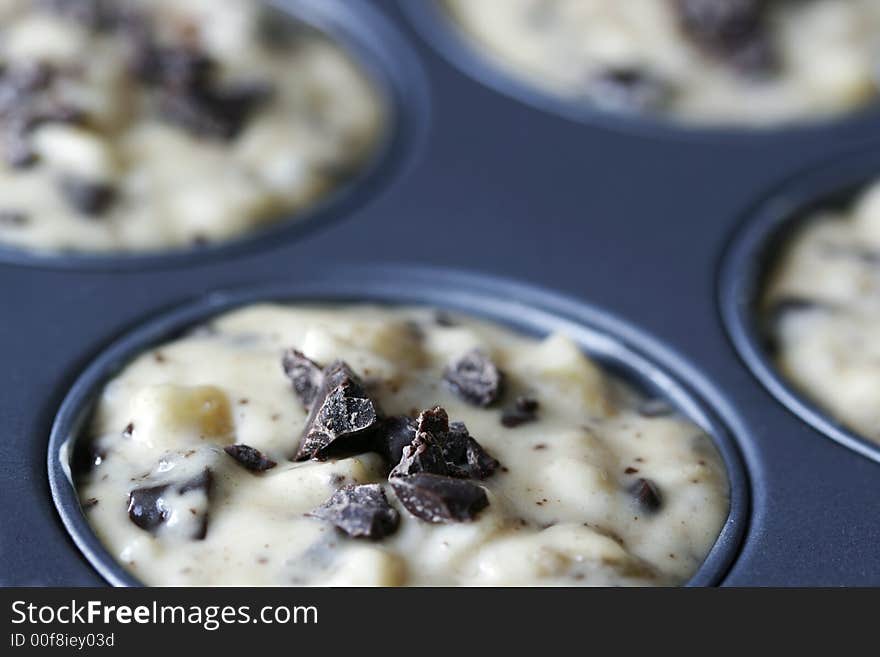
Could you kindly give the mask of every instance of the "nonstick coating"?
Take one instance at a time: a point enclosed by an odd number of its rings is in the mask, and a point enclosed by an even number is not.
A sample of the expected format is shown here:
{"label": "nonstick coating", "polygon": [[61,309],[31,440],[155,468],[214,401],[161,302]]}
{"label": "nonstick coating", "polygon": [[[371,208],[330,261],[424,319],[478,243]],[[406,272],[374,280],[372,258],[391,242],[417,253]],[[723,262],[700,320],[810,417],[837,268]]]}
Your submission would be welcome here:
{"label": "nonstick coating", "polygon": [[348,8],[383,14],[404,37],[394,65],[424,68],[430,88],[430,111],[420,112],[425,134],[409,164],[343,213],[301,235],[283,233],[250,249],[230,251],[225,258],[195,259],[118,270],[75,266],[64,269],[25,262],[0,264],[0,291],[4,313],[0,326],[0,353],[5,371],[0,409],[4,440],[0,441],[0,555],[4,560],[0,584],[100,585],[105,582],[74,545],[52,502],[46,468],[50,428],[74,381],[108,345],[164,312],[217,291],[267,283],[295,286],[318,280],[329,270],[352,276],[350,267],[407,264],[429,272],[436,267],[522,282],[581,301],[621,319],[650,338],[652,360],[684,382],[733,433],[747,471],[751,503],[745,535],[723,585],[815,585],[880,584],[880,465],[825,436],[775,400],[740,358],[721,320],[718,282],[723,256],[756,203],[784,179],[812,165],[876,143],[880,119],[871,116],[800,130],[685,139],[657,132],[610,130],[601,122],[568,119],[501,94],[455,68],[416,32],[394,1],[347,0]]}

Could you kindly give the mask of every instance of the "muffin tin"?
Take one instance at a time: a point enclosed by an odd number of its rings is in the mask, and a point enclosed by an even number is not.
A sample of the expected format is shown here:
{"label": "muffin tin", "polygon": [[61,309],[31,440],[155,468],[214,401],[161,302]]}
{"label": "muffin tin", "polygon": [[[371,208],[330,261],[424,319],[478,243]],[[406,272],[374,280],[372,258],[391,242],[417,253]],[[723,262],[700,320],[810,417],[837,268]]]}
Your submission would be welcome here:
{"label": "muffin tin", "polygon": [[[732,485],[732,512],[715,547],[692,585],[821,585],[880,584],[879,464],[850,447],[830,439],[789,409],[792,399],[770,395],[736,348],[755,344],[751,333],[731,341],[721,316],[748,327],[742,296],[759,267],[766,215],[753,210],[779,180],[833,157],[825,171],[851,171],[844,154],[873,140],[880,118],[869,114],[826,125],[731,135],[702,130],[694,141],[687,131],[614,118],[611,131],[604,120],[576,120],[503,96],[450,66],[422,37],[396,2],[287,2],[294,10],[326,12],[359,32],[389,80],[397,80],[402,122],[393,140],[398,157],[380,161],[355,193],[362,202],[329,203],[304,231],[292,224],[210,254],[97,259],[17,257],[0,263],[0,283],[7,315],[0,325],[0,354],[6,367],[0,413],[5,429],[0,451],[2,521],[0,585],[65,585],[134,584],[105,554],[85,525],[65,472],[63,445],[86,417],[98,386],[136,352],[222,309],[260,299],[365,300],[429,303],[483,315],[537,333],[564,325],[589,352],[649,391],[666,396],[712,434],[726,462]],[[785,218],[811,197],[783,195],[790,203],[766,205]],[[863,174],[880,162],[880,155],[855,157]],[[822,190],[851,185],[856,179],[830,176]]]}

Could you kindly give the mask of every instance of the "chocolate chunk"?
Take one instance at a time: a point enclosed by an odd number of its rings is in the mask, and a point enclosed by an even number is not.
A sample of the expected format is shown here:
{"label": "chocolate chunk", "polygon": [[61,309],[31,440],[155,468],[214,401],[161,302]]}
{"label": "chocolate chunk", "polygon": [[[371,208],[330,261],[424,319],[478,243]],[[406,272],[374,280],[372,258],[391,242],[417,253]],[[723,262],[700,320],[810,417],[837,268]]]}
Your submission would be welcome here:
{"label": "chocolate chunk", "polygon": [[71,459],[71,468],[75,476],[81,476],[92,472],[95,468],[103,463],[107,456],[107,452],[102,448],[92,442],[82,441],[78,441],[74,447],[73,453]]}
{"label": "chocolate chunk", "polygon": [[377,428],[381,425],[381,412],[378,406],[369,396],[362,382],[345,363],[338,361],[324,369],[323,382],[312,406],[295,460],[300,461],[311,458],[321,460],[341,451],[352,452],[361,452],[369,450]]}
{"label": "chocolate chunk", "polygon": [[[165,496],[170,490],[182,495],[192,491],[203,491],[206,496],[210,496],[213,479],[210,470],[206,469],[198,475],[180,484],[165,484],[134,489],[129,493],[128,506],[128,514],[131,521],[137,526],[146,531],[153,533],[171,516],[171,510],[165,505]],[[207,532],[207,513],[203,513],[199,525],[192,538],[196,540],[204,539]]]}
{"label": "chocolate chunk", "polygon": [[640,507],[644,510],[650,513],[658,511],[662,505],[662,497],[658,486],[651,480],[640,478],[633,485],[630,489],[631,493]]}
{"label": "chocolate chunk", "polygon": [[444,373],[444,378],[456,394],[464,400],[472,404],[483,407],[489,406],[499,399],[501,392],[503,380],[502,374],[496,366],[484,353],[476,349],[469,352],[448,366]]}
{"label": "chocolate chunk", "polygon": [[0,210],[0,225],[18,227],[26,225],[28,222],[28,218],[26,214],[22,212],[13,210]]}
{"label": "chocolate chunk", "polygon": [[329,500],[306,515],[332,523],[351,537],[362,537],[372,539],[381,539],[395,532],[399,524],[399,514],[388,502],[382,487],[378,484],[355,485],[351,484],[337,490]]}
{"label": "chocolate chunk", "polygon": [[419,473],[408,476],[391,478],[390,482],[399,500],[410,513],[423,520],[433,523],[457,522],[473,520],[481,510],[488,506],[489,502],[485,492],[480,486],[468,480],[428,473]]}
{"label": "chocolate chunk", "polygon": [[232,140],[240,133],[253,111],[269,97],[271,89],[267,86],[254,84],[225,90],[191,89],[186,92],[165,93],[161,98],[159,107],[162,115],[168,122],[173,123],[199,137]]}
{"label": "chocolate chunk", "polygon": [[772,3],[767,0],[672,0],[682,29],[687,36],[709,53],[724,58],[736,68],[746,73],[764,73],[774,68],[778,62],[767,26],[768,9]]}
{"label": "chocolate chunk", "polygon": [[216,82],[217,62],[209,56],[190,47],[159,47],[148,34],[138,34],[134,40],[135,44],[131,67],[143,83],[157,88],[159,112],[164,119],[200,137],[231,140],[238,135],[254,110],[271,96],[274,87],[264,82],[242,83],[221,89]]}
{"label": "chocolate chunk", "polygon": [[135,489],[129,493],[128,512],[130,520],[137,526],[145,531],[154,532],[168,519],[169,511],[163,506],[163,496],[168,489],[169,485],[160,485]]}
{"label": "chocolate chunk", "polygon": [[401,460],[392,470],[389,476],[394,477],[406,476],[418,473],[426,472],[443,475],[447,474],[447,467],[443,452],[433,435],[429,433],[423,432],[417,434],[410,444],[403,448]]}
{"label": "chocolate chunk", "polygon": [[314,401],[322,384],[323,378],[322,368],[299,351],[294,349],[289,349],[283,355],[282,364],[285,374],[292,382],[294,390],[306,408],[310,407]]}
{"label": "chocolate chunk", "polygon": [[448,415],[444,408],[437,406],[421,412],[416,420],[417,434],[429,433],[438,440],[442,440],[442,437],[449,432],[450,426]]}
{"label": "chocolate chunk", "polygon": [[441,444],[449,473],[452,476],[476,479],[484,479],[492,475],[500,465],[498,461],[489,455],[482,447],[469,433],[464,423],[460,422],[452,422],[445,439]]}
{"label": "chocolate chunk", "polygon": [[603,71],[589,81],[586,94],[597,105],[603,108],[619,111],[640,113],[661,108],[668,103],[673,91],[668,83],[656,76],[644,70],[633,68],[616,68]]}
{"label": "chocolate chunk", "polygon": [[146,84],[161,86],[174,91],[185,92],[193,88],[201,88],[207,86],[217,67],[216,62],[206,55],[188,47],[158,47],[151,41],[145,39],[138,47],[132,64],[135,74]]}
{"label": "chocolate chunk", "polygon": [[268,458],[260,451],[252,447],[242,444],[226,446],[224,451],[246,469],[255,472],[262,472],[274,468],[278,463]]}
{"label": "chocolate chunk", "polygon": [[60,180],[59,188],[69,205],[82,215],[97,216],[106,212],[116,199],[116,190],[113,186],[103,183],[99,183],[72,176],[66,176]]}
{"label": "chocolate chunk", "polygon": [[646,399],[638,407],[637,411],[640,416],[648,418],[664,417],[672,415],[675,411],[673,407],[664,399]]}
{"label": "chocolate chunk", "polygon": [[403,455],[403,449],[412,442],[416,435],[417,422],[406,416],[393,416],[385,419],[376,435],[375,450],[393,464],[399,463]]}
{"label": "chocolate chunk", "polygon": [[518,396],[511,407],[504,410],[500,420],[502,425],[509,428],[513,428],[537,420],[537,412],[540,406],[538,400],[529,396]]}
{"label": "chocolate chunk", "polygon": [[400,462],[391,470],[390,477],[405,476],[422,472],[427,472],[443,475],[447,474],[446,460],[441,446],[449,431],[448,415],[440,406],[421,412],[415,424],[415,434],[410,444],[403,447]]}

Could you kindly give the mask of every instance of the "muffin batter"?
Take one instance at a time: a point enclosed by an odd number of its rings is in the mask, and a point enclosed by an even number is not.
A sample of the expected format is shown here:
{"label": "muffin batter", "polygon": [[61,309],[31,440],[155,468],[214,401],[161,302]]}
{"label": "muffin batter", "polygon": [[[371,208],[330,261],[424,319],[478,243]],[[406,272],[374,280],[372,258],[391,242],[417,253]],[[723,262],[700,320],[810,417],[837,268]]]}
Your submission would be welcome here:
{"label": "muffin batter", "polygon": [[685,582],[700,565],[716,539],[728,513],[728,483],[721,459],[705,433],[657,400],[647,401],[604,373],[561,333],[539,340],[471,319],[414,307],[254,305],[228,313],[181,338],[141,355],[106,386],[97,406],[89,440],[82,440],[74,467],[83,509],[97,534],[121,565],[150,585],[666,585]]}
{"label": "muffin batter", "polygon": [[227,240],[309,207],[356,172],[375,147],[385,114],[377,90],[339,47],[314,31],[260,2],[239,0],[0,0],[0,232],[0,243],[37,251],[117,252],[158,250]]}
{"label": "muffin batter", "polygon": [[877,92],[877,65],[880,48],[880,4],[874,0],[533,0],[444,0],[457,22],[499,66],[537,86],[564,97],[586,102],[604,110],[660,115],[689,124],[733,124],[766,125],[827,117],[858,108],[873,100]]}
{"label": "muffin batter", "polygon": [[772,340],[778,365],[785,376],[835,417],[869,439],[880,443],[880,185],[879,181],[867,189],[850,208],[819,211],[794,238],[776,267],[765,295],[764,310],[768,332]]}

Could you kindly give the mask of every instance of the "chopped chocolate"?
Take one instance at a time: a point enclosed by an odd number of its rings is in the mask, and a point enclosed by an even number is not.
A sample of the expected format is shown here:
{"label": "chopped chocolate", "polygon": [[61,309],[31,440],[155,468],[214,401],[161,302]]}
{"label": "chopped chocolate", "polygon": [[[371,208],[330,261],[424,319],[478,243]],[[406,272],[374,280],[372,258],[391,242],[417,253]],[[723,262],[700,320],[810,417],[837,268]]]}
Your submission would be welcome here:
{"label": "chopped chocolate", "polygon": [[225,446],[224,451],[246,469],[253,472],[262,472],[274,468],[278,463],[266,457],[263,453],[256,449],[247,445],[241,444]]}
{"label": "chopped chocolate", "polygon": [[130,520],[137,526],[145,531],[154,532],[168,519],[169,511],[164,507],[162,495],[169,489],[168,484],[134,489],[129,493],[128,512]]}
{"label": "chopped chocolate", "polygon": [[445,475],[447,471],[446,461],[442,445],[445,440],[449,430],[448,414],[440,406],[421,412],[415,424],[414,436],[411,442],[403,447],[401,461],[391,470],[390,477],[405,476],[421,472],[426,472]]}
{"label": "chopped chocolate", "polygon": [[274,90],[270,84],[255,81],[222,88],[216,83],[218,65],[214,59],[190,46],[176,47],[159,47],[148,34],[139,32],[133,40],[135,44],[131,67],[143,83],[156,88],[159,110],[164,119],[200,137],[230,140],[238,135],[254,110],[269,98]]}
{"label": "chopped chocolate", "polygon": [[299,351],[294,349],[289,349],[283,354],[282,365],[286,376],[291,380],[294,390],[302,402],[305,408],[311,407],[320,388],[323,380],[322,368]]}
{"label": "chopped chocolate", "polygon": [[648,399],[639,404],[637,411],[640,416],[647,418],[665,417],[672,415],[675,411],[673,407],[664,399],[654,398],[656,399]]}
{"label": "chopped chocolate", "polygon": [[336,361],[324,370],[322,384],[312,406],[295,460],[300,461],[310,459],[324,460],[332,453],[343,451],[363,452],[369,450],[376,431],[381,425],[381,412],[376,402],[370,399],[363,383],[343,361]]}
{"label": "chopped chocolate", "polygon": [[163,94],[160,101],[160,112],[164,118],[197,136],[229,140],[233,139],[240,133],[248,119],[257,107],[268,99],[272,90],[268,85],[254,83],[221,90],[201,88],[192,88],[185,92],[172,92]]}
{"label": "chopped chocolate", "polygon": [[206,55],[191,48],[183,47],[158,47],[147,38],[143,42],[139,43],[132,62],[132,67],[136,75],[146,84],[162,86],[170,90],[185,92],[192,88],[206,87],[216,70],[216,62]]}
{"label": "chopped chocolate", "polygon": [[87,180],[73,176],[65,176],[60,180],[59,188],[69,205],[81,214],[94,217],[102,214],[112,205],[116,198],[116,189],[111,185]]}
{"label": "chopped chocolate", "polygon": [[399,463],[403,455],[403,449],[412,442],[416,435],[417,424],[411,417],[401,415],[388,417],[383,422],[381,428],[376,435],[376,443],[374,447],[377,452],[381,454],[391,463],[395,464]]}
{"label": "chopped chocolate", "polygon": [[523,424],[537,420],[537,412],[540,406],[538,400],[532,397],[526,396],[518,396],[511,407],[509,407],[503,411],[500,420],[502,425],[509,428],[514,428]]}
{"label": "chopped chocolate", "polygon": [[639,506],[646,511],[652,513],[658,511],[662,505],[662,497],[658,486],[651,480],[640,478],[629,489]]}
{"label": "chopped chocolate", "polygon": [[356,538],[381,539],[395,532],[399,524],[399,514],[388,502],[382,487],[378,484],[355,485],[351,484],[336,491],[327,502],[313,510],[308,515],[331,523],[350,536]]}
{"label": "chopped chocolate", "polygon": [[0,210],[0,225],[20,227],[26,225],[28,222],[28,216],[23,212],[12,210]]}
{"label": "chopped chocolate", "polygon": [[428,433],[432,435],[438,440],[442,440],[443,436],[449,432],[450,426],[448,415],[444,408],[436,406],[430,409],[422,411],[417,418],[417,434]]}
{"label": "chopped chocolate", "polygon": [[405,476],[421,472],[464,478],[484,479],[494,473],[500,463],[485,452],[476,440],[470,436],[466,426],[460,422],[449,423],[447,412],[440,406],[419,413],[418,420],[414,422],[408,418],[397,418],[390,427],[396,431],[392,439],[387,435],[388,427],[383,432],[384,451],[394,463],[394,452],[391,448],[392,441],[401,446],[397,464],[392,470],[390,477]]}
{"label": "chopped chocolate", "polygon": [[2,127],[3,156],[8,165],[14,168],[26,168],[36,163],[37,157],[31,145],[30,133],[40,125],[51,122],[78,123],[84,119],[82,112],[64,103],[51,93],[51,86],[57,75],[56,69],[42,63],[8,65],[0,68],[0,123]]}
{"label": "chopped chocolate", "polygon": [[502,374],[494,363],[481,351],[474,349],[449,365],[444,372],[444,379],[458,396],[469,403],[483,407],[489,406],[499,399],[501,392],[503,380]]}
{"label": "chopped chocolate", "polygon": [[640,113],[660,108],[667,104],[672,94],[672,89],[667,82],[644,70],[635,68],[613,68],[601,72],[588,81],[587,94],[599,107],[615,110]]}
{"label": "chopped chocolate", "polygon": [[492,475],[500,465],[498,461],[489,455],[482,447],[469,433],[464,423],[460,422],[452,422],[445,440],[441,443],[450,475],[458,477],[477,479],[484,479]]}
{"label": "chopped chocolate", "polygon": [[[213,480],[212,472],[206,468],[198,475],[180,484],[164,484],[134,489],[129,493],[128,508],[129,517],[132,522],[143,530],[153,533],[171,516],[171,510],[166,506],[164,497],[169,490],[181,495],[194,491],[202,491],[206,496],[210,496]],[[192,537],[196,540],[204,539],[207,532],[207,513],[202,513],[198,527]]]}
{"label": "chopped chocolate", "polygon": [[394,477],[406,476],[422,472],[426,472],[443,475],[447,474],[447,467],[443,451],[434,436],[427,432],[418,432],[412,442],[403,448],[401,460],[392,470],[389,476]]}
{"label": "chopped chocolate", "polygon": [[399,500],[410,513],[423,520],[433,523],[458,522],[473,520],[481,510],[489,505],[488,498],[483,488],[468,480],[428,473],[419,473],[403,477],[393,477],[390,482]]}
{"label": "chopped chocolate", "polygon": [[93,470],[97,466],[101,465],[107,456],[107,452],[92,442],[82,441],[78,441],[74,447],[73,454],[71,460],[71,467],[75,475],[80,476],[87,474]]}
{"label": "chopped chocolate", "polygon": [[686,35],[707,52],[725,59],[734,67],[746,73],[765,73],[773,69],[778,63],[767,27],[768,10],[771,4],[768,0],[672,0],[682,29]]}

